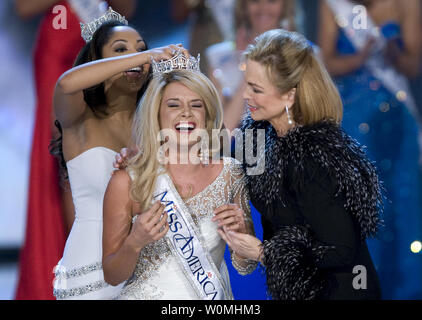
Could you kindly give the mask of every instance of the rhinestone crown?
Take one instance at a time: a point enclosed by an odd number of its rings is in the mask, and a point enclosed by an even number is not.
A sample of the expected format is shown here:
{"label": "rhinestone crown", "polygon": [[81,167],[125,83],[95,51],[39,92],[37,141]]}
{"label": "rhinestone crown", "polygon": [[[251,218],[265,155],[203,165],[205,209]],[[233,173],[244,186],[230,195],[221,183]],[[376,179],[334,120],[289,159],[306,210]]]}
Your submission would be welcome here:
{"label": "rhinestone crown", "polygon": [[92,40],[93,35],[98,28],[104,23],[110,21],[115,21],[128,25],[128,21],[126,20],[124,16],[121,15],[110,7],[109,8],[105,14],[97,19],[91,22],[86,24],[80,23],[81,29],[81,35],[85,42],[88,42]]}
{"label": "rhinestone crown", "polygon": [[168,60],[160,61],[162,62],[157,62],[151,57],[152,62],[152,66],[153,74],[168,73],[174,70],[182,69],[200,71],[199,62],[200,64],[200,54],[198,54],[197,58],[192,57],[192,56],[188,58],[178,51],[175,56]]}

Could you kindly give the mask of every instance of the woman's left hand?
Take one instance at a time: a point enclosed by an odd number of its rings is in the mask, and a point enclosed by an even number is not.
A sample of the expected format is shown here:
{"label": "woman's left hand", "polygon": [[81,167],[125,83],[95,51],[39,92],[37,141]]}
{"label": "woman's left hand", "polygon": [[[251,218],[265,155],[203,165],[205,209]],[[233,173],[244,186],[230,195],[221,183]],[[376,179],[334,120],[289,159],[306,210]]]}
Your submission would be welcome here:
{"label": "woman's left hand", "polygon": [[234,252],[238,256],[244,259],[248,259],[261,262],[262,254],[262,242],[254,236],[248,234],[233,232],[235,231],[226,231],[218,229],[220,235]]}
{"label": "woman's left hand", "polygon": [[244,211],[240,208],[238,204],[228,204],[219,207],[213,211],[215,216],[212,219],[213,222],[217,222],[219,228],[223,228],[228,231],[235,231],[243,233],[247,233],[244,215]]}

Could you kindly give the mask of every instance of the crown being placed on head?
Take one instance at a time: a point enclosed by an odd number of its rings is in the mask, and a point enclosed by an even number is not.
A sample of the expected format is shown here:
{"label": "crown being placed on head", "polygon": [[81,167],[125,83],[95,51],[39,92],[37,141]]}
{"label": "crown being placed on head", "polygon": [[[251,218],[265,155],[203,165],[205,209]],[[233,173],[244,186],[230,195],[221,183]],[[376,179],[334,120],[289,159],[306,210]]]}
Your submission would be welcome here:
{"label": "crown being placed on head", "polygon": [[200,60],[200,54],[198,54],[197,58],[192,57],[192,56],[188,58],[179,51],[173,58],[159,62],[156,62],[151,56],[153,74],[166,73],[171,72],[175,70],[192,70],[200,72],[200,66],[199,68]]}
{"label": "crown being placed on head", "polygon": [[87,42],[91,41],[94,33],[103,23],[111,21],[116,21],[126,25],[128,25],[128,21],[126,20],[124,16],[121,15],[110,7],[109,8],[105,14],[97,19],[87,24],[80,23],[81,29],[81,35],[83,39]]}

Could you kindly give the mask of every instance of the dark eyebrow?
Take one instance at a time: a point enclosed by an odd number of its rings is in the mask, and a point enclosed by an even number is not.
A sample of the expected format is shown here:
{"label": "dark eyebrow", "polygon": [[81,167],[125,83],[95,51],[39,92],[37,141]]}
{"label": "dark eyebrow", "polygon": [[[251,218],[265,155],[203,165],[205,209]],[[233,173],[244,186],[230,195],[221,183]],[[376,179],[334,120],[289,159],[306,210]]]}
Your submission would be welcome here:
{"label": "dark eyebrow", "polygon": [[123,39],[120,39],[113,41],[112,45],[116,42],[121,41],[127,43],[127,41]]}
{"label": "dark eyebrow", "polygon": [[[114,43],[110,44],[112,45],[117,42],[121,41],[122,42],[126,43],[129,41],[122,39],[118,39],[112,42]],[[145,45],[145,41],[142,39],[138,39],[137,42],[138,43],[144,42],[144,46]]]}

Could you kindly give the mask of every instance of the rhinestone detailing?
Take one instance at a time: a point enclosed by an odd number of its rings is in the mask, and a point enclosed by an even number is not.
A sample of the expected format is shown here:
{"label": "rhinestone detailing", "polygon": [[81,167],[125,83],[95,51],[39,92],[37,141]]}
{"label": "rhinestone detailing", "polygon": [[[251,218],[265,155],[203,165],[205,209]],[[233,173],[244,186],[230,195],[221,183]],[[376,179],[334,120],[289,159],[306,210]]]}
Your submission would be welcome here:
{"label": "rhinestone detailing", "polygon": [[[244,276],[249,274],[253,272],[256,268],[258,264],[258,262],[253,260],[247,259],[244,260],[239,258],[232,252],[231,255],[231,259],[233,267],[235,268],[240,275]],[[240,265],[237,260],[241,261],[247,265],[245,266]]]}
{"label": "rhinestone detailing", "polygon": [[73,297],[84,295],[94,291],[97,291],[108,286],[110,286],[104,281],[97,281],[92,283],[79,287],[68,289],[54,289],[53,293],[56,298],[59,299],[67,299]]}
{"label": "rhinestone detailing", "polygon": [[83,286],[67,289],[60,289],[56,288],[56,283],[61,287],[66,287],[66,280],[78,277],[84,276],[95,271],[102,271],[102,262],[97,262],[89,265],[84,266],[76,268],[66,271],[65,267],[60,265],[60,264],[56,266],[54,270],[55,277],[55,287],[53,291],[54,296],[58,299],[65,299],[78,296],[84,295],[101,289],[109,286],[106,282],[102,280],[93,282]]}
{"label": "rhinestone detailing", "polygon": [[146,282],[142,282],[142,288],[143,289],[139,290],[139,285],[136,281],[130,285],[126,286],[124,289],[114,300],[122,300],[120,299],[129,300],[158,300],[164,296],[164,292],[159,289],[156,285]]}
{"label": "rhinestone detailing", "polygon": [[121,15],[115,11],[110,7],[109,8],[105,14],[99,18],[93,21],[86,24],[80,23],[81,31],[81,35],[82,37],[85,41],[87,43],[92,40],[92,38],[94,34],[101,26],[103,24],[110,21],[116,21],[121,23],[125,25],[128,25],[128,21],[126,20],[124,16]]}
{"label": "rhinestone detailing", "polygon": [[154,75],[164,73],[168,73],[174,70],[192,70],[200,72],[200,66],[199,68],[200,60],[200,54],[198,54],[197,58],[191,57],[185,57],[179,50],[175,56],[168,60],[157,62],[151,57],[152,63],[152,69]]}
{"label": "rhinestone detailing", "polygon": [[101,262],[97,262],[89,265],[78,268],[73,269],[69,271],[65,271],[65,268],[61,266],[56,266],[55,271],[55,276],[61,279],[68,279],[82,276],[94,271],[101,270],[102,270],[102,264]]}
{"label": "rhinestone detailing", "polygon": [[[250,213],[249,196],[245,184],[243,171],[240,165],[235,159],[229,158],[224,158],[224,165],[223,169],[216,179],[202,191],[185,201],[194,223],[194,227],[199,231],[201,223],[212,218],[214,209],[222,205],[237,202],[244,211],[248,229],[253,231],[252,221]],[[169,262],[173,256],[172,251],[164,238],[156,242],[150,244],[143,249],[140,254],[133,274],[127,282],[119,295],[115,299],[158,299],[164,295],[161,288],[159,288],[152,283],[155,276],[159,276],[159,271],[160,267]],[[252,263],[244,268],[244,260],[239,260],[233,264],[240,274],[247,274],[253,271],[256,267],[256,263]],[[137,216],[132,218],[132,223],[136,220]],[[235,261],[233,257],[231,261]]]}

